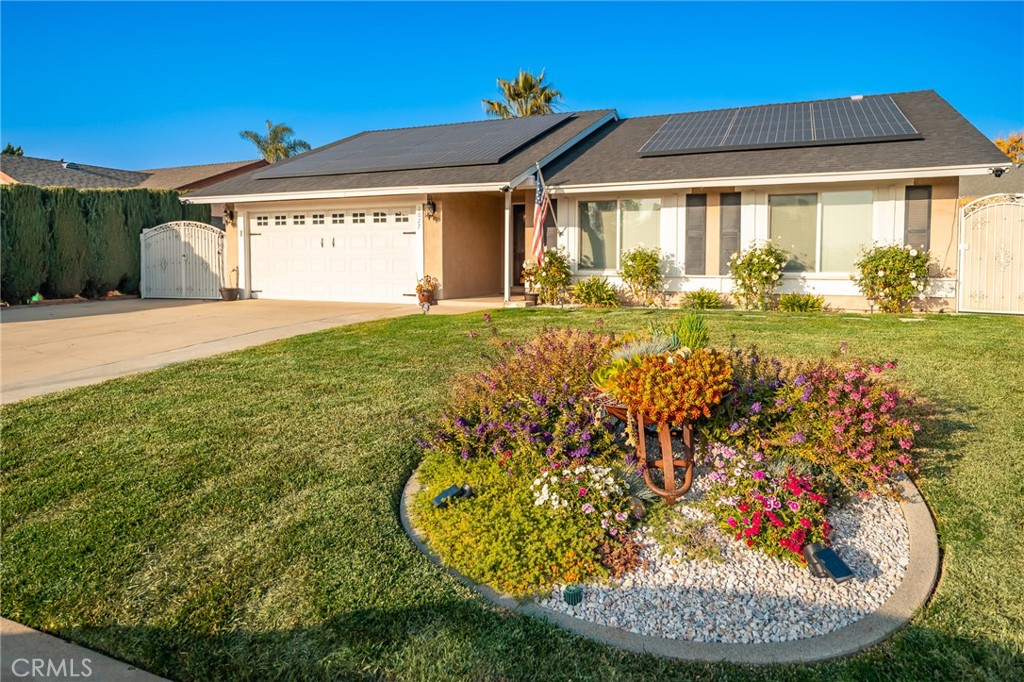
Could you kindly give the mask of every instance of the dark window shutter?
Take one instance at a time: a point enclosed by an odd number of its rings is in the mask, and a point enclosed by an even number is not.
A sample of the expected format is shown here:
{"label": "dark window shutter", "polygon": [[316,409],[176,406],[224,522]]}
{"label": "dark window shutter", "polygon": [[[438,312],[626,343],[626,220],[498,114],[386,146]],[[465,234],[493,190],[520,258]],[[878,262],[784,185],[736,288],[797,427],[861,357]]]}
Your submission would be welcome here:
{"label": "dark window shutter", "polygon": [[927,251],[930,247],[930,222],[932,190],[932,186],[907,186],[905,196],[905,244],[917,248],[923,247]]}
{"label": "dark window shutter", "polygon": [[686,196],[685,231],[685,253],[684,270],[686,275],[706,275],[705,258],[706,232],[706,213],[707,199],[705,194],[691,194]]}
{"label": "dark window shutter", "polygon": [[721,216],[720,241],[720,256],[719,275],[729,275],[729,263],[731,255],[739,251],[740,247],[741,207],[741,193],[735,192],[720,194]]}

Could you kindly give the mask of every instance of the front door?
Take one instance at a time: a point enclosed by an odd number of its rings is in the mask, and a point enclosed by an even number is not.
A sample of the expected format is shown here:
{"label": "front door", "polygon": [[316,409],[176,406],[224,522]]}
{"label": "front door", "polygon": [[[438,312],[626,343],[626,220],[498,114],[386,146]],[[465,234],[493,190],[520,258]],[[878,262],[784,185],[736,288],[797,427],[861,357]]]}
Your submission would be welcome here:
{"label": "front door", "polygon": [[522,285],[522,274],[523,264],[526,258],[525,211],[525,204],[514,204],[512,208],[512,237],[513,241],[512,258],[513,275],[512,286],[516,287]]}

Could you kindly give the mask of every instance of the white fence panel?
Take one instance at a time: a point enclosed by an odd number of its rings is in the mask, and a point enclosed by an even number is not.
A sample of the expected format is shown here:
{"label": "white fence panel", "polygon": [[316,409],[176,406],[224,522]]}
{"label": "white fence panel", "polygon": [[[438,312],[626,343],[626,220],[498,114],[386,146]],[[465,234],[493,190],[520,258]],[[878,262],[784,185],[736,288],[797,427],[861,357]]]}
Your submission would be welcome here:
{"label": "white fence panel", "polygon": [[980,312],[1014,314],[1024,314],[1024,195],[992,195],[967,204],[961,211],[960,229],[959,310],[965,312]]}
{"label": "white fence panel", "polygon": [[141,297],[148,298],[214,299],[220,297],[220,289],[224,284],[225,263],[224,248],[224,231],[214,226],[192,221],[175,221],[144,230],[141,235]]}

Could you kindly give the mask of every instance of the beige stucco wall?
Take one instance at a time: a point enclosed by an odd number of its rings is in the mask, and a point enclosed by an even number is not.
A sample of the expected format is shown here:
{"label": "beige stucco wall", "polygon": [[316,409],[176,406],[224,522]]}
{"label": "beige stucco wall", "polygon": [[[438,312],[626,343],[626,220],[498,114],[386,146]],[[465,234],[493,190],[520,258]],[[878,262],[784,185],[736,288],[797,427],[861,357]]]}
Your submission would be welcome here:
{"label": "beige stucco wall", "polygon": [[238,229],[236,220],[229,221],[225,220],[225,261],[226,265],[225,272],[225,287],[239,287],[240,277],[238,253]]}
{"label": "beige stucco wall", "polygon": [[957,178],[924,178],[914,180],[914,185],[931,185],[932,189],[930,250],[934,259],[938,264],[938,274],[945,276],[955,276],[958,262],[958,228],[959,216],[958,207],[959,184]]}
{"label": "beige stucco wall", "polygon": [[[464,193],[434,197],[438,202],[441,237],[440,259],[441,298],[455,298],[488,295],[500,292],[503,286],[504,236],[504,198],[502,194]],[[430,244],[428,251],[433,253],[428,263],[437,262],[438,257],[436,244]]]}

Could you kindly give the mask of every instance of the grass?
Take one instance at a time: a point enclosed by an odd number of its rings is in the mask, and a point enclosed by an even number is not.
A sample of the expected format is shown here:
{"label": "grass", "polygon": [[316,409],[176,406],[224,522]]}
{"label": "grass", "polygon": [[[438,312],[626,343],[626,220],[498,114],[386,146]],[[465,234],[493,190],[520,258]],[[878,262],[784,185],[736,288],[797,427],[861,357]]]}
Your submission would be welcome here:
{"label": "grass", "polygon": [[[545,623],[493,608],[429,563],[403,535],[397,513],[400,490],[419,459],[413,438],[439,407],[454,375],[483,364],[490,349],[480,315],[457,317],[417,316],[336,329],[24,402],[3,408],[0,609],[4,616],[94,648],[172,679],[599,680],[895,680],[1024,679],[1024,362],[1021,318],[930,316],[915,325],[887,316],[715,313],[709,316],[713,343],[757,343],[772,353],[812,357],[830,354],[844,341],[857,356],[900,359],[899,374],[929,401],[920,484],[937,519],[945,564],[934,599],[909,626],[881,645],[850,659],[810,666],[757,668],[717,664],[689,664],[623,652],[569,634]],[[590,327],[601,317],[606,329],[626,330],[672,312],[517,310],[493,314],[502,334],[525,338],[545,325]]]}

